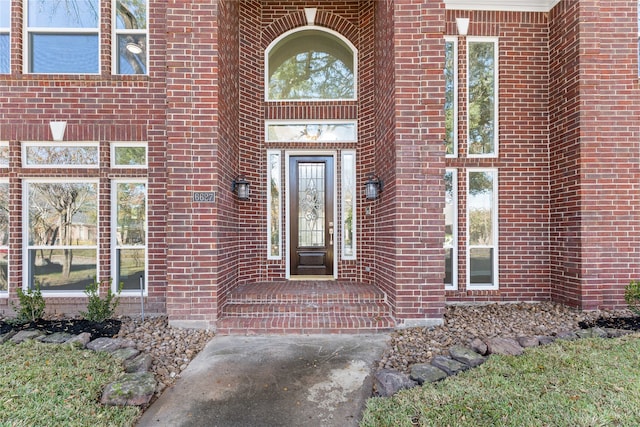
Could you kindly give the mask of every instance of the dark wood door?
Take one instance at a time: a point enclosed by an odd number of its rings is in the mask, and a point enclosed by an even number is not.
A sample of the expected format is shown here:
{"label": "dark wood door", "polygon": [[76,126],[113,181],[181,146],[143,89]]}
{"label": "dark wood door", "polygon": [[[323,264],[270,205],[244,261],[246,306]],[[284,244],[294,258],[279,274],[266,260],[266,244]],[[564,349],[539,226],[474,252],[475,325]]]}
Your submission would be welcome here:
{"label": "dark wood door", "polygon": [[291,276],[304,275],[333,275],[335,228],[333,215],[334,207],[334,158],[329,156],[291,156],[289,165],[290,201],[291,247],[290,254],[290,272]]}

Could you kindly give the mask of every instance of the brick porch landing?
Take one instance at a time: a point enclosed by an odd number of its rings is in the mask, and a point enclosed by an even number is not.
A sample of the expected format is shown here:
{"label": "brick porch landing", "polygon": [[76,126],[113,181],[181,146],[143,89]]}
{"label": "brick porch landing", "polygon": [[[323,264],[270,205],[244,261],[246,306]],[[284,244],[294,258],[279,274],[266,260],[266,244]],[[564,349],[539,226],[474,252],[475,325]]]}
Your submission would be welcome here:
{"label": "brick porch landing", "polygon": [[339,281],[283,281],[240,285],[230,293],[222,310],[222,315],[217,323],[216,332],[223,335],[236,334],[313,334],[366,333],[389,331],[394,328],[395,322],[391,315],[391,309],[387,302],[385,293],[373,285]]}

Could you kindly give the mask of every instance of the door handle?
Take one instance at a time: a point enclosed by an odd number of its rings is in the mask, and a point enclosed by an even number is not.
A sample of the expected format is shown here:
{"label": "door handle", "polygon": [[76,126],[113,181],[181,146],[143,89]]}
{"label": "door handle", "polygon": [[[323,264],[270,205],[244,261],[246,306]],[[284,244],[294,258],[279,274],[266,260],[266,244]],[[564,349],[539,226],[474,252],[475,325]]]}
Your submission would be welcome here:
{"label": "door handle", "polygon": [[329,230],[330,240],[329,244],[332,245],[333,245],[333,237],[334,233],[333,222],[329,222]]}

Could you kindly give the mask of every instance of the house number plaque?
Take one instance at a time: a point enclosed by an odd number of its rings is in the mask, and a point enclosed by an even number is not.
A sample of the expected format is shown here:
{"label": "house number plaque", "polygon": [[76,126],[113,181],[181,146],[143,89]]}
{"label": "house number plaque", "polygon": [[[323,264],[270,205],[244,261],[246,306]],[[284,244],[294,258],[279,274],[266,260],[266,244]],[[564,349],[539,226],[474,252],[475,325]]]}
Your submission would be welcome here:
{"label": "house number plaque", "polygon": [[193,195],[193,201],[196,202],[202,202],[215,203],[216,197],[216,192],[194,192]]}

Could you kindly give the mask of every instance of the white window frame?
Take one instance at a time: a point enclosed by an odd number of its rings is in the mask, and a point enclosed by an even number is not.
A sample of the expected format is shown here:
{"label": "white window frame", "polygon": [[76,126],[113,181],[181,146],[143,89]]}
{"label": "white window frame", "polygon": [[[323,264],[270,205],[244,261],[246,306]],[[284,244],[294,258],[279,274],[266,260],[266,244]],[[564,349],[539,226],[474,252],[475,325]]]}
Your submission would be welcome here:
{"label": "white window frame", "polygon": [[[9,281],[11,266],[10,253],[10,249],[9,245],[0,245],[0,250],[7,250],[7,290],[0,290],[0,298],[8,297],[11,283]],[[9,185],[9,178],[0,178],[0,184],[5,184]],[[11,224],[9,224],[9,235],[10,231]],[[9,206],[7,206],[7,207],[10,212]],[[11,219],[9,215],[9,222]],[[10,194],[10,187],[9,192]]]}
{"label": "white window frame", "polygon": [[[444,249],[451,249],[452,267],[452,283],[445,283],[445,290],[458,290],[458,233],[458,201],[459,197],[458,192],[458,170],[454,168],[447,168],[444,173],[451,173],[452,177],[452,193],[453,197],[451,206],[452,224],[453,222],[452,237],[453,241],[450,245],[445,241],[443,245]],[[445,202],[444,214],[446,219],[446,212],[447,206]]]}
{"label": "white window frame", "polygon": [[[58,142],[40,141],[25,141],[21,143],[22,168],[54,169],[59,169],[63,168],[74,169],[99,169],[100,165],[100,146],[99,142],[95,141]],[[57,164],[29,164],[27,160],[27,148],[32,147],[81,147],[96,148],[97,152],[97,163],[91,164],[75,164],[71,163]]]}
{"label": "white window frame", "polygon": [[[23,46],[23,74],[66,75],[97,75],[101,74],[101,54],[102,44],[100,30],[100,26],[102,19],[102,13],[101,0],[98,0],[98,11],[97,26],[94,28],[49,27],[29,27],[29,7],[28,2],[31,0],[23,0],[24,15]],[[87,34],[96,35],[98,41],[97,50],[97,55],[98,69],[96,73],[73,72],[57,72],[47,73],[33,72],[29,70],[29,65],[31,61],[33,54],[30,35],[33,33],[54,35],[79,34]]]}
{"label": "white window frame", "polygon": [[[459,38],[456,36],[445,36],[445,50],[446,48],[446,43],[453,43],[453,57],[454,61],[453,68],[453,78],[454,82],[453,87],[453,139],[453,154],[446,154],[446,158],[454,158],[458,157],[458,136],[459,122],[458,118],[459,110],[459,89],[458,80],[459,76],[458,63],[458,54],[459,56],[458,44]],[[445,147],[445,154],[446,152],[446,145]]]}
{"label": "white window frame", "polygon": [[[137,142],[110,142],[110,162],[111,168],[126,169],[144,169],[148,168],[148,143],[136,141]],[[145,163],[140,165],[130,165],[116,164],[116,148],[145,148]]]}
{"label": "white window frame", "polygon": [[[267,242],[267,260],[281,260],[282,258],[283,233],[282,224],[283,182],[282,184],[282,154],[280,150],[267,150],[267,175],[266,180],[267,206]],[[278,227],[280,235],[278,250],[278,254],[272,254],[271,249],[271,238],[272,240],[271,225],[272,220],[271,207],[272,200],[271,193],[271,171],[270,162],[272,156],[277,156],[279,164],[278,172],[281,174],[278,177],[278,183],[280,198],[280,202],[278,208]]]}
{"label": "white window frame", "polygon": [[[149,1],[146,0],[146,29],[117,29],[117,0],[112,0],[112,26],[113,30],[112,39],[112,75],[149,75]],[[145,53],[146,60],[145,58],[146,69],[144,74],[124,74],[118,72],[119,53],[118,48],[118,35],[128,35],[126,34],[139,35],[144,35],[146,40]]]}
{"label": "white window frame", "polygon": [[[264,98],[266,102],[303,102],[350,101],[357,100],[358,92],[358,50],[349,40],[339,33],[328,28],[314,25],[307,25],[287,31],[271,42],[265,50],[264,63]],[[281,100],[269,98],[269,55],[272,49],[281,41],[293,34],[299,32],[308,30],[312,30],[325,32],[339,38],[351,51],[353,55],[353,77],[354,75],[353,90],[354,96],[351,98],[329,99],[309,99]]]}
{"label": "white window frame", "polygon": [[[145,178],[119,178],[111,180],[111,262],[112,291],[117,293],[120,279],[117,262],[116,263],[118,249],[130,249],[135,250],[144,249],[144,285],[143,296],[148,296],[148,276],[149,266],[148,261],[149,257],[148,242],[148,224],[149,218],[148,213],[149,209],[148,196],[148,180]],[[144,226],[145,232],[145,245],[119,245],[117,239],[118,220],[117,213],[118,204],[117,201],[117,188],[119,183],[126,184],[139,184],[141,183],[145,185],[145,222]],[[122,289],[122,295],[140,295],[140,290],[128,290]]]}
{"label": "white window frame", "polygon": [[470,44],[475,42],[490,43],[494,43],[494,62],[495,66],[494,71],[494,129],[493,152],[485,154],[470,154],[469,150],[470,144],[470,130],[469,114],[467,114],[466,127],[467,125],[467,156],[470,158],[497,158],[499,155],[499,78],[499,37],[489,37],[469,36],[467,39],[466,77],[467,75],[466,88],[466,92],[467,112],[469,109],[469,105],[470,67],[469,60]]}
{"label": "white window frame", "polygon": [[[353,260],[357,259],[357,195],[356,168],[357,162],[355,150],[343,150],[341,153],[341,162],[340,166],[341,170],[341,225],[340,233],[341,237],[341,260]],[[354,188],[352,189],[353,197],[351,203],[351,208],[353,213],[352,220],[352,228],[353,232],[352,241],[352,255],[346,255],[346,241],[345,237],[346,223],[346,214],[347,202],[345,198],[346,190],[346,183],[350,181],[352,183]],[[353,159],[353,168],[351,176],[347,176],[344,166],[346,161],[345,158],[350,155]]]}
{"label": "white window frame", "polygon": [[307,143],[307,141],[292,139],[269,139],[269,130],[270,126],[281,126],[318,125],[329,125],[333,124],[338,125],[349,125],[353,127],[353,137],[351,138],[330,140],[316,141],[320,143],[331,143],[335,142],[339,143],[346,142],[357,142],[358,138],[357,120],[265,120],[265,142],[269,143],[278,142],[286,142]]}
{"label": "white window frame", "polygon": [[[499,290],[499,210],[498,212],[499,203],[498,199],[499,195],[499,170],[496,168],[468,168],[466,172],[466,181],[467,185],[466,194],[466,241],[467,245],[466,252],[466,285],[468,290]],[[469,201],[470,195],[470,174],[476,172],[493,174],[494,179],[492,184],[493,198],[493,202],[491,207],[493,215],[492,218],[492,237],[493,245],[470,245],[470,205]],[[493,249],[492,269],[493,269],[493,283],[471,284],[471,268],[470,264],[471,254],[471,248],[489,248]]]}
{"label": "white window frame", "polygon": [[[23,180],[22,215],[23,226],[22,227],[23,243],[22,247],[23,277],[22,289],[26,292],[29,290],[29,283],[32,273],[30,270],[29,253],[29,249],[38,249],[38,246],[30,246],[28,242],[29,232],[29,184],[52,183],[67,182],[70,180],[63,178],[28,178]],[[96,256],[96,280],[100,281],[100,223],[100,217],[98,214],[100,211],[100,183],[98,178],[79,178],[74,181],[85,183],[95,183],[97,188],[96,212],[97,216],[96,223],[96,242],[95,246]],[[86,297],[85,291],[73,290],[69,291],[65,290],[58,291],[42,290],[42,295],[48,297]],[[93,249],[93,247],[78,246],[73,249]],[[51,249],[51,246],[46,246],[45,249]]]}
{"label": "white window frame", "polygon": [[[12,39],[10,26],[8,27],[0,27],[0,35],[7,35],[9,38],[9,48],[12,45],[11,40]],[[11,19],[12,15],[11,14],[12,0],[7,1],[8,5],[9,23],[9,25],[11,25]],[[9,68],[9,72],[7,73],[0,73],[1,74],[10,74],[11,72],[11,49],[6,53],[8,57]],[[2,12],[1,10],[0,13]]]}

